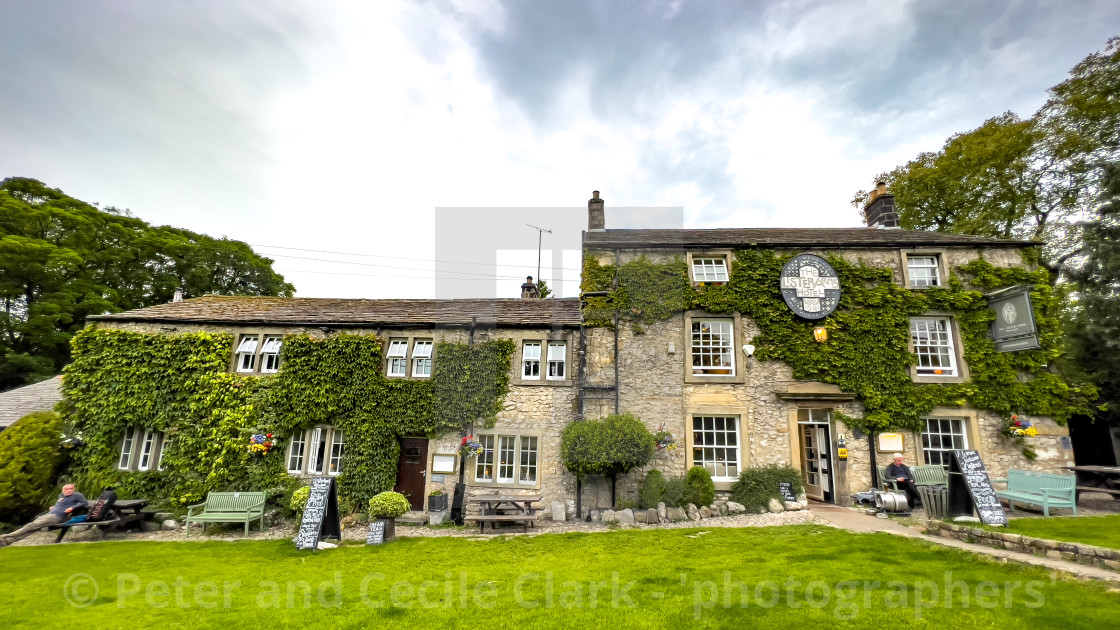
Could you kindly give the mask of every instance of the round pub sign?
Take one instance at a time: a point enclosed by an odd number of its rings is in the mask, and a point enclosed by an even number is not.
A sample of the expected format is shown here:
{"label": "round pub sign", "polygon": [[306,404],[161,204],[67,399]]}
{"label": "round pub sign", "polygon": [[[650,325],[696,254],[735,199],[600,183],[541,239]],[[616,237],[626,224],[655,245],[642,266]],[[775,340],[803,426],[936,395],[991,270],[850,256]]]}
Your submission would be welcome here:
{"label": "round pub sign", "polygon": [[784,265],[780,278],[782,295],[789,308],[802,318],[816,320],[826,317],[836,309],[841,294],[838,276],[834,268],[822,258],[809,254],[801,254],[793,258]]}

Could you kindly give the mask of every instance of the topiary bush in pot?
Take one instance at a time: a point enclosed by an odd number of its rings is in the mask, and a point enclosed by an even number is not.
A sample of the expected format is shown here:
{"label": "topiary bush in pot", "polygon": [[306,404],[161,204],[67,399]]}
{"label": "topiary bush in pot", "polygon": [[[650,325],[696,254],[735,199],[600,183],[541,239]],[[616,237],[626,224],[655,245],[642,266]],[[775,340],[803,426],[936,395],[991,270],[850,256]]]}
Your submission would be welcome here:
{"label": "topiary bush in pot", "polygon": [[376,519],[384,524],[384,542],[395,540],[395,518],[411,511],[411,504],[404,495],[396,492],[387,491],[374,496],[369,502],[369,512],[371,517]]}

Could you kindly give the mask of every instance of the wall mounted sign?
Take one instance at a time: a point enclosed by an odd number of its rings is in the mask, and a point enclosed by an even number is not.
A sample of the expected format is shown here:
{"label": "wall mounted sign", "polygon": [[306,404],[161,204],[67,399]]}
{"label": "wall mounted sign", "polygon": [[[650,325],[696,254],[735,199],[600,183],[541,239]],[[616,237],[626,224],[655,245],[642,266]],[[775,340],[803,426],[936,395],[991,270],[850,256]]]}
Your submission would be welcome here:
{"label": "wall mounted sign", "polygon": [[433,456],[432,465],[432,473],[453,473],[456,471],[457,457],[456,455],[437,454]]}
{"label": "wall mounted sign", "polygon": [[790,309],[800,317],[811,320],[817,320],[826,317],[836,309],[841,293],[838,275],[833,267],[825,260],[815,255],[803,254],[794,257],[783,266],[780,278],[780,285],[783,298]]}
{"label": "wall mounted sign", "polygon": [[879,433],[878,437],[877,451],[882,452],[901,452],[903,449],[903,435],[900,433]]}
{"label": "wall mounted sign", "polygon": [[1010,352],[1038,348],[1040,347],[1029,294],[1029,288],[1018,287],[988,295],[989,307],[995,312],[995,320],[992,325],[992,336],[998,352]]}

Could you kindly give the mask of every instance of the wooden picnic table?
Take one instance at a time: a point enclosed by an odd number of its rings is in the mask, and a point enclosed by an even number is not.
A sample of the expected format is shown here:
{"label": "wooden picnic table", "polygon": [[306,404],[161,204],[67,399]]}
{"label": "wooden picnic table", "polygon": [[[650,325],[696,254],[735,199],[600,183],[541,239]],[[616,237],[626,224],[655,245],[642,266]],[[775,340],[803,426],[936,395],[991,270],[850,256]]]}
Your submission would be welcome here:
{"label": "wooden picnic table", "polygon": [[478,522],[480,526],[480,533],[484,531],[485,525],[488,521],[494,531],[498,522],[522,523],[526,530],[534,524],[538,517],[536,504],[542,500],[543,495],[537,494],[530,495],[498,494],[480,495],[468,498],[467,503],[479,505],[479,514],[467,516],[465,520]]}
{"label": "wooden picnic table", "polygon": [[[131,523],[135,523],[134,527],[139,530],[141,527],[140,522],[146,517],[142,510],[148,504],[148,500],[142,499],[116,500],[111,508],[108,518],[100,521],[84,521],[76,523],[62,523],[49,527],[48,530],[56,529],[60,530],[54,543],[60,543],[66,534],[72,527],[81,526],[96,526],[100,531],[100,539],[103,540],[109,532],[128,527]],[[83,508],[79,507],[72,512],[71,516],[80,516],[79,512],[87,512],[95,504],[96,500],[87,500],[87,505]]]}
{"label": "wooden picnic table", "polygon": [[1074,472],[1077,477],[1076,489],[1079,498],[1081,492],[1102,492],[1110,494],[1115,498],[1120,499],[1120,467],[1089,465],[1083,466],[1069,466],[1065,468]]}

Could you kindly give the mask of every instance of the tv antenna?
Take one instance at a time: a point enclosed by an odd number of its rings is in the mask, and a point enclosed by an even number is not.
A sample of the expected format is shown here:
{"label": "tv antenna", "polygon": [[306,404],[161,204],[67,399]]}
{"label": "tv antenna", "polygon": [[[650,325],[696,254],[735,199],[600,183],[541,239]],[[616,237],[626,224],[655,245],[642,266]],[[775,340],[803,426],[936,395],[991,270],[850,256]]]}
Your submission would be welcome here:
{"label": "tv antenna", "polygon": [[536,280],[538,284],[541,282],[540,268],[541,270],[541,250],[543,239],[543,233],[547,233],[552,234],[552,230],[536,226],[529,224],[525,224],[529,227],[538,230],[538,263]]}

